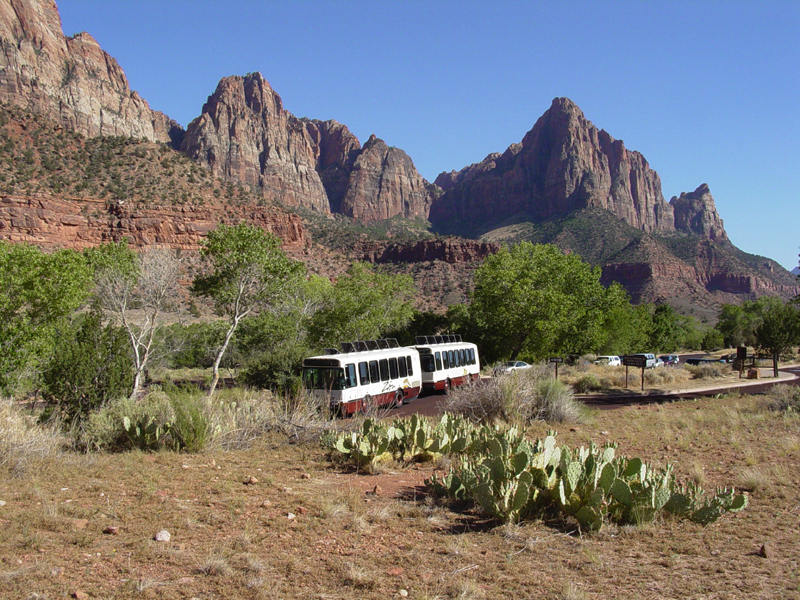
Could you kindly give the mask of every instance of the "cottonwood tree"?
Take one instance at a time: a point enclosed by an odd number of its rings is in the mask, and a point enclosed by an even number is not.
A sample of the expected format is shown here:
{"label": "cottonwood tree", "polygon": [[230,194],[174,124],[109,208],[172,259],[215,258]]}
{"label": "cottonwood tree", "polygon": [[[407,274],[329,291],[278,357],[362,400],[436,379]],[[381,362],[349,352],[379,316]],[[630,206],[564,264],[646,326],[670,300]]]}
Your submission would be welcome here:
{"label": "cottonwood tree", "polygon": [[32,245],[0,242],[0,391],[7,394],[13,393],[20,381],[51,349],[55,326],[79,307],[89,295],[92,281],[90,268],[81,254],[71,250],[62,250],[47,254]]}
{"label": "cottonwood tree", "polygon": [[179,308],[181,263],[172,250],[167,248],[146,248],[137,253],[128,246],[127,240],[118,241],[86,250],[86,256],[95,273],[95,295],[104,312],[123,328],[127,334],[133,358],[134,374],[131,397],[135,397],[141,391],[146,370],[153,356],[155,334],[164,324],[165,313],[174,312]]}
{"label": "cottonwood tree", "polygon": [[774,377],[778,378],[778,362],[781,355],[785,353],[795,344],[800,342],[800,309],[794,303],[783,303],[779,298],[770,298],[763,313],[762,321],[755,329],[756,344],[758,348],[769,353],[773,360],[773,369]]}
{"label": "cottonwood tree", "polygon": [[600,271],[581,261],[577,255],[566,255],[558,247],[524,242],[501,251],[487,258],[476,273],[470,313],[484,332],[484,342],[493,348],[498,358],[516,359],[521,352],[537,358],[543,358],[550,354],[565,352],[578,352],[598,346],[602,338],[603,310],[606,305],[606,293],[599,281]]}
{"label": "cottonwood tree", "polygon": [[327,297],[313,315],[309,327],[309,337],[313,345],[335,347],[339,342],[380,338],[386,332],[405,326],[413,316],[412,300],[414,296],[414,286],[412,276],[384,274],[363,263],[355,263],[344,276],[338,278]]}
{"label": "cottonwood tree", "polygon": [[219,365],[242,319],[258,310],[279,302],[284,295],[301,281],[306,269],[303,264],[288,257],[280,248],[280,241],[276,236],[261,229],[244,223],[233,226],[222,224],[201,242],[201,258],[209,266],[210,272],[195,277],[191,289],[193,294],[213,298],[217,312],[228,318],[228,326],[223,342],[217,350],[212,370],[212,379],[208,394],[213,395],[219,380]]}

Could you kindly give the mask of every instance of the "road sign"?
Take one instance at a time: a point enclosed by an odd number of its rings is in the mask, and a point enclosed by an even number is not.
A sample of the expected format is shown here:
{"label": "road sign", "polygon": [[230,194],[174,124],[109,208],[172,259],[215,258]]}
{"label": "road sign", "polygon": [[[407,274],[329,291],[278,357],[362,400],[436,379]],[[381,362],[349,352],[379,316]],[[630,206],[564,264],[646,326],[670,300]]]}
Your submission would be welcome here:
{"label": "road sign", "polygon": [[622,360],[622,364],[625,366],[637,367],[642,368],[646,367],[647,358],[644,356],[630,355],[632,356],[623,356]]}
{"label": "road sign", "polygon": [[550,363],[563,363],[563,361],[564,359],[560,357],[551,357],[549,360]]}

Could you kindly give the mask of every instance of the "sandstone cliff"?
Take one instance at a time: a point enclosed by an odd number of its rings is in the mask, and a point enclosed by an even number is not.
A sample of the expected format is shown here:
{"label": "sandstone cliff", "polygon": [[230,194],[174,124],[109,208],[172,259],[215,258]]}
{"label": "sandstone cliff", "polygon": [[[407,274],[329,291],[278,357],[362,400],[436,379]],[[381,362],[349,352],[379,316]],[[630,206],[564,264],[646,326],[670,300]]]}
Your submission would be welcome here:
{"label": "sandstone cliff", "polygon": [[67,248],[80,249],[127,238],[135,248],[156,245],[191,251],[198,250],[200,241],[221,222],[231,224],[246,221],[274,234],[282,240],[284,249],[293,254],[303,253],[309,243],[300,219],[296,215],[270,207],[243,207],[239,209],[225,210],[218,206],[153,206],[146,208],[136,208],[91,198],[69,198],[44,195],[34,196],[0,196],[0,240],[32,243],[44,248]]}
{"label": "sandstone cliff", "polygon": [[707,184],[701,184],[693,193],[681,193],[680,197],[674,197],[669,201],[674,211],[675,226],[676,230],[690,234],[698,235],[706,239],[717,241],[728,241],[722,220],[717,212],[714,201]]}
{"label": "sandstone cliff", "polygon": [[339,212],[363,221],[375,221],[399,215],[409,218],[426,217],[433,197],[428,184],[417,172],[411,160],[402,150],[391,148],[373,135],[362,149],[358,140],[345,126],[333,121],[322,121],[297,118],[283,108],[282,100],[260,73],[253,73],[243,77],[235,76],[224,78],[203,107],[202,114],[188,126],[182,149],[186,155],[209,167],[216,175],[246,184],[266,198],[290,206],[298,206],[322,212]]}
{"label": "sandstone cliff", "polygon": [[82,33],[70,38],[64,37],[56,4],[51,0],[0,0],[0,101],[20,106],[49,117],[87,136],[129,136],[170,143],[179,142],[182,132],[181,128],[164,114],[151,110],[146,101],[130,88],[126,77],[116,60],[103,51],[91,35]]}
{"label": "sandstone cliff", "polygon": [[482,232],[511,218],[522,216],[525,220],[539,221],[587,207],[604,208],[629,224],[645,232],[674,230],[673,207],[663,199],[660,179],[640,153],[627,150],[621,140],[616,140],[603,130],[598,130],[569,99],[557,97],[519,144],[512,145],[502,155],[492,154],[479,164],[469,166],[459,172],[440,175],[435,182],[446,192],[431,206],[430,219],[439,229],[450,232]]}

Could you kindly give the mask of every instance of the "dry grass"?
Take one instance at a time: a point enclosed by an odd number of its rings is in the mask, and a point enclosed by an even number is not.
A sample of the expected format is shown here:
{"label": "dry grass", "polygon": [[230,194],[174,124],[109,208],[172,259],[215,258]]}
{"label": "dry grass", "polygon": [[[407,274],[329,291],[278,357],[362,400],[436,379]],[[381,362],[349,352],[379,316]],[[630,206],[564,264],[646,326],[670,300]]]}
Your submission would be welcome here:
{"label": "dry grass", "polygon": [[[615,439],[620,454],[643,457],[655,464],[673,463],[678,477],[700,479],[706,490],[725,485],[748,486],[751,498],[748,509],[706,528],[668,518],[645,527],[608,527],[596,535],[580,536],[568,523],[531,522],[499,527],[472,507],[438,502],[424,495],[422,482],[437,466],[415,465],[372,475],[336,471],[314,444],[287,444],[291,432],[270,431],[240,447],[215,445],[202,454],[140,453],[85,455],[58,452],[13,480],[7,469],[0,480],[0,522],[0,587],[8,598],[61,598],[80,590],[95,598],[166,597],[379,599],[400,597],[403,589],[411,599],[574,598],[580,600],[682,598],[794,598],[799,596],[797,514],[800,419],[760,408],[760,400],[748,395],[597,412],[589,424],[559,428],[558,441],[574,446]],[[171,532],[171,542],[157,543],[151,538],[161,528]],[[540,437],[553,425],[534,422],[530,434]],[[107,526],[119,527],[117,535],[102,533]],[[757,554],[767,542],[769,559]],[[243,484],[249,475],[259,479],[255,485]]]}
{"label": "dry grass", "polygon": [[34,418],[30,414],[26,414],[22,408],[9,399],[0,399],[0,469],[9,472],[14,477],[24,476],[37,468],[43,462],[55,458],[66,445],[67,441],[55,423],[45,426],[37,425]]}

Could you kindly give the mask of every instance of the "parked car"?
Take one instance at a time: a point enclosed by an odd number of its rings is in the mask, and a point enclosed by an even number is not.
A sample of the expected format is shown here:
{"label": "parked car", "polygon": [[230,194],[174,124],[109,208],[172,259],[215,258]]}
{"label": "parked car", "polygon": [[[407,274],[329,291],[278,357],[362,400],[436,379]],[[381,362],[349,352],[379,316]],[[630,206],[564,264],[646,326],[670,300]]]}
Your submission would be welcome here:
{"label": "parked car", "polygon": [[496,366],[493,370],[493,375],[498,376],[512,373],[521,370],[531,368],[531,365],[523,361],[506,361]]}
{"label": "parked car", "polygon": [[706,357],[704,358],[689,358],[685,361],[687,365],[697,366],[698,365],[714,363],[725,363],[724,359],[720,359],[711,357]]}
{"label": "parked car", "polygon": [[644,357],[645,359],[645,367],[649,369],[651,368],[655,368],[656,364],[656,358],[654,354],[650,353],[637,353],[627,356]]}
{"label": "parked car", "polygon": [[664,365],[677,365],[680,361],[679,356],[674,354],[670,354],[668,355],[661,355],[659,358],[663,361]]}
{"label": "parked car", "polygon": [[662,367],[666,364],[665,363],[662,358],[659,357],[655,359],[655,368]]}
{"label": "parked car", "polygon": [[615,355],[606,355],[602,356],[598,356],[594,363],[598,365],[621,366],[622,362],[620,357]]}

